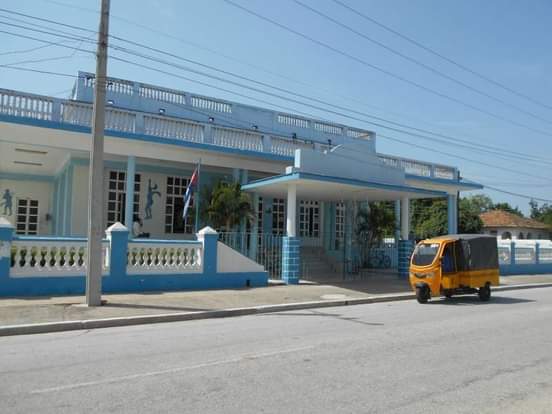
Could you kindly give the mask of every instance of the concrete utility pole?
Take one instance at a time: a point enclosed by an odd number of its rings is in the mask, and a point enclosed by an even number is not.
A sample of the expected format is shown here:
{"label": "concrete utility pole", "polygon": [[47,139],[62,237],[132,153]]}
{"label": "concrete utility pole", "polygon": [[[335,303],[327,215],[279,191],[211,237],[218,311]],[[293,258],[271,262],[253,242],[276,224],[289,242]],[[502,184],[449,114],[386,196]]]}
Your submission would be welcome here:
{"label": "concrete utility pole", "polygon": [[97,50],[97,59],[95,83],[95,91],[93,107],[92,142],[90,156],[88,220],[88,246],[86,284],[86,305],[91,306],[101,306],[102,279],[102,241],[104,232],[103,215],[103,198],[104,193],[103,182],[103,166],[105,111],[105,106],[108,38],[108,29],[110,0],[102,0]]}

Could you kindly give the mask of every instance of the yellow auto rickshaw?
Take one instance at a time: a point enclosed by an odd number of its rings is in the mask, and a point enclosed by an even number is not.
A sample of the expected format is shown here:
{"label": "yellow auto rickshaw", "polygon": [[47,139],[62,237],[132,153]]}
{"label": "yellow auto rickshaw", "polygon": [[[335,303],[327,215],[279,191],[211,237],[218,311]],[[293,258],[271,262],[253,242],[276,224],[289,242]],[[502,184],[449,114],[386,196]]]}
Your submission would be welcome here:
{"label": "yellow auto rickshaw", "polygon": [[499,277],[498,254],[496,237],[483,235],[472,235],[446,235],[421,241],[416,247],[411,258],[409,274],[409,281],[419,303],[425,303],[432,297],[444,295],[447,299],[457,294],[478,293],[480,301],[489,301],[491,296],[491,286],[499,285]]}

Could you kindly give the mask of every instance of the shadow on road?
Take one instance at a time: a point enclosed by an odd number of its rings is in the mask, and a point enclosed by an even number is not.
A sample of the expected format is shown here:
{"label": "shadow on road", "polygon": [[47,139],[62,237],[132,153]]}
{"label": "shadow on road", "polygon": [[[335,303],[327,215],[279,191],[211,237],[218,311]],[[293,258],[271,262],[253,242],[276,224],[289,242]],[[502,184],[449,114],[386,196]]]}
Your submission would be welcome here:
{"label": "shadow on road", "polygon": [[453,305],[457,306],[462,305],[503,305],[523,303],[534,302],[536,301],[534,300],[519,298],[505,297],[501,296],[491,297],[490,301],[486,302],[480,301],[477,295],[471,296],[461,296],[453,297],[449,299],[445,298],[440,298],[431,300],[428,304],[437,305]]}
{"label": "shadow on road", "polygon": [[140,309],[153,309],[157,310],[178,311],[191,311],[189,312],[198,311],[210,311],[215,309],[200,308],[182,307],[174,306],[150,305],[146,305],[123,303],[113,303],[108,301],[102,308],[110,308],[108,307],[117,308]]}

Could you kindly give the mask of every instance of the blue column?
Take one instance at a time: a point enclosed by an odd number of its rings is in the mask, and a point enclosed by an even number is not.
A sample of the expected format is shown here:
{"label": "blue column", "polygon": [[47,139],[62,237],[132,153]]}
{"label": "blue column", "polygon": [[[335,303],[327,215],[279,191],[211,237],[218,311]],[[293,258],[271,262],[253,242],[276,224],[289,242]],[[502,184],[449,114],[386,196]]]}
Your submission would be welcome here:
{"label": "blue column", "polygon": [[399,277],[403,278],[407,278],[409,275],[410,260],[412,253],[414,249],[414,240],[399,240],[398,247],[398,271]]}
{"label": "blue column", "polygon": [[515,265],[516,263],[516,257],[515,246],[515,242],[513,241],[511,241],[510,248],[510,263],[511,265]]}
{"label": "blue column", "polygon": [[540,264],[540,243],[536,242],[535,243],[535,264]]}
{"label": "blue column", "polygon": [[11,265],[11,242],[13,238],[14,231],[14,227],[7,219],[0,217],[0,294],[3,290],[3,288],[6,284],[4,281],[8,279]]}
{"label": "blue column", "polygon": [[447,215],[448,217],[448,234],[456,234],[458,231],[458,223],[457,200],[457,196],[449,194],[447,199],[448,203]]}
{"label": "blue column", "polygon": [[[125,211],[124,223],[128,230],[132,229],[133,221],[134,186],[135,186],[136,161],[135,156],[128,156],[127,162],[126,181]],[[130,237],[131,232],[129,232]]]}
{"label": "blue column", "polygon": [[282,253],[282,280],[287,284],[298,284],[300,277],[300,270],[301,266],[300,259],[300,237],[283,236]]}

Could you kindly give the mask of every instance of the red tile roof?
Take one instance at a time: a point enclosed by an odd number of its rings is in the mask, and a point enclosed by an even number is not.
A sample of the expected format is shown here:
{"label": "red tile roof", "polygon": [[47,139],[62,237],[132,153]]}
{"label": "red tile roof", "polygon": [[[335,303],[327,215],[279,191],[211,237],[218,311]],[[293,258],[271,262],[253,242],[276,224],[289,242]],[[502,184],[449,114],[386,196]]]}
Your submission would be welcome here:
{"label": "red tile roof", "polygon": [[483,227],[504,227],[523,228],[542,229],[549,230],[550,228],[544,223],[528,218],[518,216],[518,215],[501,210],[492,210],[480,214],[480,217],[483,222]]}

